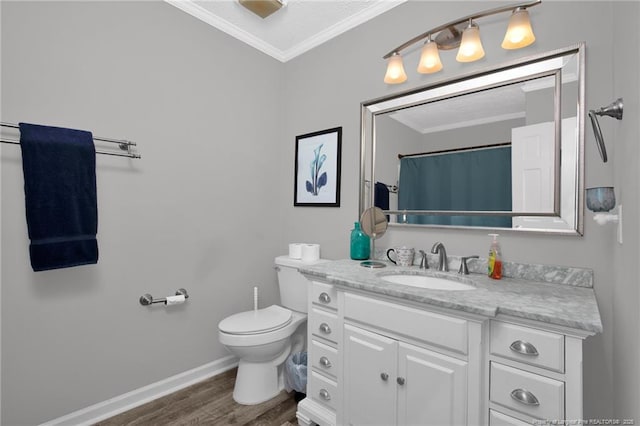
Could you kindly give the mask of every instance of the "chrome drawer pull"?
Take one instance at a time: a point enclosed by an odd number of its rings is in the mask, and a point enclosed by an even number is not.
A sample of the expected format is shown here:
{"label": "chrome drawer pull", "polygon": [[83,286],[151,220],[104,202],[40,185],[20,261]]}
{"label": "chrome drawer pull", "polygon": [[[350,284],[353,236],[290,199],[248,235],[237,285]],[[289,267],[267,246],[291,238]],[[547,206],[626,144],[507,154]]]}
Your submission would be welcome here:
{"label": "chrome drawer pull", "polygon": [[383,381],[387,381],[389,377],[390,376],[386,373],[384,372],[380,374],[380,376]]}
{"label": "chrome drawer pull", "polygon": [[327,401],[329,401],[331,398],[330,393],[325,389],[321,389],[319,392],[319,396],[323,399]]}
{"label": "chrome drawer pull", "polygon": [[324,367],[329,368],[333,365],[332,364],[328,358],[324,356],[322,356],[319,360],[320,365]]}
{"label": "chrome drawer pull", "polygon": [[319,296],[318,298],[320,302],[327,304],[331,302],[331,298],[330,297],[326,292],[322,292]]}
{"label": "chrome drawer pull", "polygon": [[322,323],[321,325],[320,323],[319,329],[322,333],[329,334],[331,333],[331,329],[329,325],[326,323]]}
{"label": "chrome drawer pull", "polygon": [[538,356],[539,354],[535,346],[530,343],[524,341],[518,340],[512,343],[509,347],[512,351],[523,355],[530,356]]}
{"label": "chrome drawer pull", "polygon": [[510,393],[511,398],[523,404],[531,406],[539,406],[540,404],[538,400],[535,395],[528,391],[523,389],[515,389]]}

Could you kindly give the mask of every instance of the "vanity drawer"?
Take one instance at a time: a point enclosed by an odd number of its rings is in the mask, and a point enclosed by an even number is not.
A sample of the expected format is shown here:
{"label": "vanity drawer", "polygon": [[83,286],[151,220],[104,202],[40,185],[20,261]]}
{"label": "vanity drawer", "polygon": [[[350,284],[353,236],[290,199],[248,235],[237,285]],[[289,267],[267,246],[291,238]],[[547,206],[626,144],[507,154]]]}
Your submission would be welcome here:
{"label": "vanity drawer", "polygon": [[524,421],[518,419],[499,412],[498,411],[490,410],[489,419],[489,426],[528,426],[531,424]]}
{"label": "vanity drawer", "polygon": [[398,333],[455,351],[463,354],[467,354],[468,329],[466,320],[447,316],[402,305],[397,304],[353,294],[345,293],[345,318],[350,318],[376,327]]}
{"label": "vanity drawer", "polygon": [[490,401],[526,414],[538,419],[564,419],[564,382],[552,379],[500,364],[492,361],[490,367]]}
{"label": "vanity drawer", "polygon": [[338,360],[338,350],[316,340],[312,340],[309,352],[313,358],[310,361],[312,367],[325,374],[335,377],[337,376]]}
{"label": "vanity drawer", "polygon": [[491,321],[491,330],[490,349],[492,354],[500,356],[563,373],[565,368],[564,363],[564,336],[559,334],[544,331],[498,321]]}
{"label": "vanity drawer", "polygon": [[334,410],[335,410],[339,399],[338,391],[338,387],[336,382],[312,370],[308,382],[308,396]]}
{"label": "vanity drawer", "polygon": [[311,299],[313,303],[322,306],[329,307],[333,309],[337,309],[337,291],[333,285],[313,281],[311,284]]}
{"label": "vanity drawer", "polygon": [[312,307],[311,312],[308,318],[308,323],[309,329],[313,335],[327,340],[335,344],[337,344],[340,340],[340,330],[341,328],[338,322],[338,318],[335,313]]}

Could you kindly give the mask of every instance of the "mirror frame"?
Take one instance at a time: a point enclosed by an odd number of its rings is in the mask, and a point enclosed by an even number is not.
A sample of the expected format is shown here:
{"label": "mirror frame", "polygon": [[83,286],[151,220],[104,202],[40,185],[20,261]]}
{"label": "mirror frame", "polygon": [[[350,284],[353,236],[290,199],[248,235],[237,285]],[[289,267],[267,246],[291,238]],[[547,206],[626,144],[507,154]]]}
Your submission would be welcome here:
{"label": "mirror frame", "polygon": [[[375,182],[375,169],[376,131],[375,120],[377,116],[407,108],[519,82],[547,76],[555,76],[556,83],[554,92],[555,150],[554,179],[554,212],[473,211],[386,210],[384,214],[397,215],[442,215],[487,216],[527,216],[560,217],[560,195],[561,99],[561,74],[563,66],[560,58],[572,55],[576,56],[578,90],[577,109],[577,123],[576,192],[574,200],[565,201],[575,205],[575,226],[571,229],[497,228],[466,226],[389,223],[389,226],[412,227],[430,227],[450,229],[475,229],[526,232],[560,235],[582,235],[584,224],[584,151],[585,127],[585,43],[581,42],[571,46],[538,54],[413,89],[366,101],[361,103],[361,134],[359,208],[360,216],[366,208],[374,205],[374,193],[372,183],[370,189],[369,205],[366,201],[366,184]],[[370,161],[370,174],[366,177],[367,161]]]}

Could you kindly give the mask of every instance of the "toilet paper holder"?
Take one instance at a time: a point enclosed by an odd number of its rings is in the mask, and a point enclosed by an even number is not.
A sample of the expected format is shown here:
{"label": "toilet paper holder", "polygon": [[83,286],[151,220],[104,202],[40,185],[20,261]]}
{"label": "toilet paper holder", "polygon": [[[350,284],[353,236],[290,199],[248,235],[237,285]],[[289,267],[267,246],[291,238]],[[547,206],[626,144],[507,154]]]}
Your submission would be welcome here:
{"label": "toilet paper holder", "polygon": [[[141,296],[139,300],[141,305],[146,306],[153,304],[160,303],[167,303],[167,298],[154,299],[152,295],[147,293]],[[184,296],[186,300],[189,296],[185,288],[180,288],[175,292],[175,296]]]}

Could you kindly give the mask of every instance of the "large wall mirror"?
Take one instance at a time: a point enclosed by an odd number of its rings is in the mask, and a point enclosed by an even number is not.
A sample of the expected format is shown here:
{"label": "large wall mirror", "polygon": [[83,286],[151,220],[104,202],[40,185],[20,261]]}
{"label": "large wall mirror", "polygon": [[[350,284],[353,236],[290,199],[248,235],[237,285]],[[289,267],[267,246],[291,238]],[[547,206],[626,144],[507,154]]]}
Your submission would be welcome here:
{"label": "large wall mirror", "polygon": [[373,205],[383,208],[392,226],[470,227],[577,235],[583,233],[584,136],[584,43],[533,56],[486,70],[379,99],[362,102],[360,212]]}

